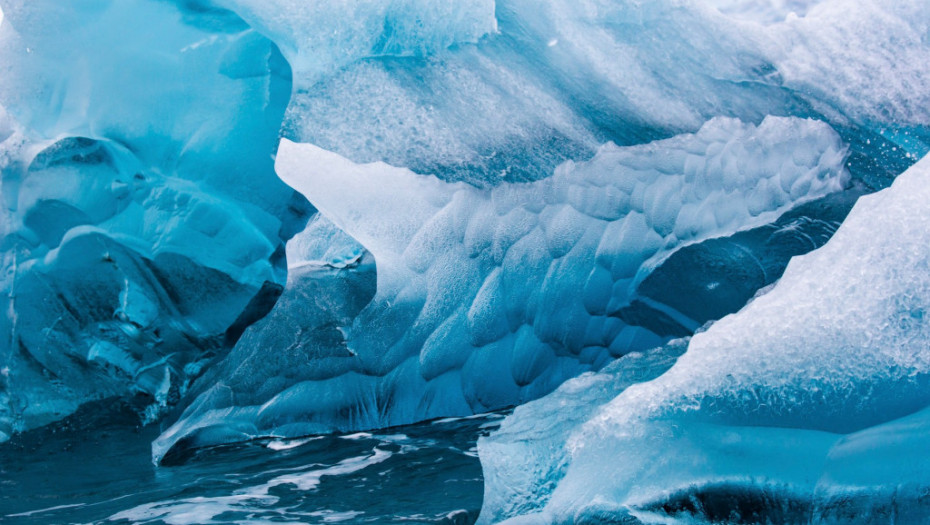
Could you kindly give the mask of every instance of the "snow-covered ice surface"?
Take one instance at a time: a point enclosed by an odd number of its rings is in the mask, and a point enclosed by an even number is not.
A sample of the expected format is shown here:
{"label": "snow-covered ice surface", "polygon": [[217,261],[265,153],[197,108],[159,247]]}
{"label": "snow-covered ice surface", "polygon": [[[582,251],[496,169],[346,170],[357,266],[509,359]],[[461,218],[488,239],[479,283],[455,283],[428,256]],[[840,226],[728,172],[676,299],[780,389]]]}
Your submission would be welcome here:
{"label": "snow-covered ice surface", "polygon": [[[883,128],[905,129],[927,125],[930,87],[922,66],[930,59],[925,40],[930,19],[922,1],[833,0],[820,3],[789,17],[787,6],[767,8],[786,14],[779,23],[759,25],[763,15],[736,16],[733,11],[762,12],[767,2],[728,1],[721,11],[702,1],[662,0],[647,2],[594,0],[500,0],[455,3],[443,24],[460,23],[442,40],[431,36],[418,54],[406,43],[394,54],[376,46],[354,61],[325,75],[295,66],[294,93],[284,124],[287,137],[297,142],[311,143],[359,162],[383,161],[418,172],[488,184],[501,180],[527,180],[548,176],[561,161],[589,159],[607,140],[625,146],[696,130],[712,116],[730,116],[757,123],[768,114],[824,118],[837,125],[880,136]],[[380,2],[386,40],[407,43],[409,23],[397,23],[397,17],[434,20],[433,2]],[[314,26],[297,24],[269,27],[265,34],[276,41],[297,42],[297,53],[322,55]],[[336,44],[357,24],[358,13],[344,10],[344,18],[333,22]],[[854,140],[870,140],[846,129]],[[438,42],[452,44],[445,51]]]}
{"label": "snow-covered ice surface", "polygon": [[682,349],[680,344],[622,359],[601,374],[574,379],[550,397],[518,409],[497,434],[481,442],[478,448],[488,476],[483,522],[512,518],[512,523],[566,523],[606,516],[629,516],[632,522],[687,522],[692,519],[709,520],[803,522],[914,523],[926,520],[930,467],[925,458],[930,400],[930,353],[928,349],[930,296],[930,210],[930,159],[925,159],[900,176],[890,188],[861,199],[825,247],[792,260],[779,283],[738,312],[694,336],[673,366],[655,380],[634,384],[628,378],[632,370],[646,379],[669,366]]}

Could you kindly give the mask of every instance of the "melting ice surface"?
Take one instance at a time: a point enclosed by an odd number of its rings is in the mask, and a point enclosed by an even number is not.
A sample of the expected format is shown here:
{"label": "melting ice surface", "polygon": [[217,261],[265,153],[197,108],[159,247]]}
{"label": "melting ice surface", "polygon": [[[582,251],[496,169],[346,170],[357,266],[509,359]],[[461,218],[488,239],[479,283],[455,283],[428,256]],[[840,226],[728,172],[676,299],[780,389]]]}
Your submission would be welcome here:
{"label": "melting ice surface", "polygon": [[497,434],[478,445],[487,478],[483,522],[512,518],[512,523],[568,523],[608,516],[627,516],[630,522],[687,522],[694,518],[751,523],[768,520],[791,522],[917,523],[927,519],[928,465],[925,452],[930,436],[930,353],[928,349],[930,298],[930,211],[930,159],[925,159],[898,178],[890,188],[861,199],[826,246],[792,261],[778,284],[738,313],[725,318],[692,338],[683,354],[683,343],[620,360],[603,373],[574,380],[549,397],[518,409]]}
{"label": "melting ice surface", "polygon": [[[345,336],[341,357],[325,361],[300,375],[292,373],[270,398],[225,377],[181,418],[155,445],[156,458],[191,432],[300,435],[339,428],[378,428],[445,415],[484,412],[539,397],[569,377],[601,366],[613,357],[659,345],[673,334],[687,334],[699,324],[672,308],[636,294],[637,287],[656,265],[681,246],[770,222],[793,205],[840,190],[845,182],[845,149],[834,131],[819,121],[770,117],[757,126],[726,118],[712,120],[698,132],[640,146],[604,146],[590,162],[562,164],[551,177],[531,183],[505,183],[488,190],[444,181],[380,163],[360,165],[314,146],[283,142],[277,155],[277,169],[282,178],[307,196],[321,213],[372,251],[377,265],[377,291],[373,299],[338,333]],[[231,357],[230,362],[237,370],[264,365]]]}

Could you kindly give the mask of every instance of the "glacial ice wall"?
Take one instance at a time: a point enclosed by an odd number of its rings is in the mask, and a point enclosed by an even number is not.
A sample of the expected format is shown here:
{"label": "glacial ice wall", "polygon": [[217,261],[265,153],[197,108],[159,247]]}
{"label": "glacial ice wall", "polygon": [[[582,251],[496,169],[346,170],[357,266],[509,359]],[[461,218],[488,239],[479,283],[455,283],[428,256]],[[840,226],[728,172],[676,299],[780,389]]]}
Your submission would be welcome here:
{"label": "glacial ice wall", "polygon": [[[555,395],[517,409],[497,433],[478,444],[488,483],[481,522],[536,523],[570,523],[608,516],[638,522],[689,522],[693,520],[757,522],[775,517],[794,523],[921,521],[928,511],[925,495],[930,483],[925,451],[930,410],[930,355],[928,351],[930,295],[930,216],[926,204],[930,195],[930,159],[925,159],[900,176],[889,189],[860,199],[842,226],[823,248],[792,260],[780,282],[738,313],[725,318],[693,337],[682,355],[681,344],[622,359],[602,374],[585,376],[565,384]],[[541,429],[552,429],[547,440],[533,441]]]}
{"label": "glacial ice wall", "polygon": [[284,240],[301,228],[312,208],[274,175],[273,160],[280,123],[290,96],[290,70],[275,46],[229,11],[190,11],[169,3],[142,0],[74,2],[4,0],[0,40],[0,190],[2,197],[2,307],[0,437],[62,418],[89,401],[140,394],[153,411],[177,401],[204,364],[230,346],[245,327],[268,310],[285,281]]}
{"label": "glacial ice wall", "polygon": [[[659,345],[673,336],[687,334],[700,324],[673,308],[637,295],[637,287],[668,255],[683,246],[770,222],[793,206],[842,189],[849,176],[845,169],[846,147],[828,124],[810,120],[770,117],[757,126],[726,118],[712,119],[697,132],[639,146],[604,145],[591,161],[562,164],[551,177],[530,183],[505,183],[489,189],[447,182],[382,163],[359,164],[315,146],[282,141],[276,164],[280,177],[307,196],[320,212],[372,252],[377,266],[377,291],[370,303],[338,331],[345,336],[341,359],[322,362],[302,377],[291,376],[271,393],[257,396],[224,378],[155,443],[157,458],[179,440],[197,432],[224,433],[217,426],[257,435],[296,435],[342,428],[378,428],[445,415],[481,412],[537,398],[575,374],[600,367],[617,356]],[[265,369],[261,354],[243,362],[232,355],[227,367]]]}

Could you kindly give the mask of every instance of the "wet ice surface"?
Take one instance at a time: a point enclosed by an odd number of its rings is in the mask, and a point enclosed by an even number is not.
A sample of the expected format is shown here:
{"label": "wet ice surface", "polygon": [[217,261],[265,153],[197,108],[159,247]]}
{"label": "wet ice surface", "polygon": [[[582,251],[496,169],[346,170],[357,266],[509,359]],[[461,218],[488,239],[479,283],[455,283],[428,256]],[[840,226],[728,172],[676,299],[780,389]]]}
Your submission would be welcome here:
{"label": "wet ice surface", "polygon": [[0,447],[0,523],[132,523],[182,525],[186,524],[298,522],[303,523],[474,523],[481,505],[483,482],[475,448],[476,438],[498,427],[502,413],[430,422],[369,433],[309,437],[289,440],[268,439],[237,446],[203,450],[176,466],[155,468],[150,461],[150,442],[158,434],[158,428],[135,428],[127,410],[120,423],[113,423],[89,436],[83,424],[64,424],[20,436]]}

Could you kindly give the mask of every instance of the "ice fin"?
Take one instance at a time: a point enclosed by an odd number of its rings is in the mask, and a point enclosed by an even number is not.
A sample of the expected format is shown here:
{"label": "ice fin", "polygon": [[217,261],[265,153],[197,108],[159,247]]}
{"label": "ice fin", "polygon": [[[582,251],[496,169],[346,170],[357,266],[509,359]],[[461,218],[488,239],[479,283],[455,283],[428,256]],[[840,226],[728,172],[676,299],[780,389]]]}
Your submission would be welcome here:
{"label": "ice fin", "polygon": [[282,138],[275,167],[282,180],[306,196],[322,214],[358,241],[375,255],[381,273],[403,265],[401,256],[416,235],[451,199],[454,193],[465,185],[448,183],[380,162],[357,164],[342,156],[311,144],[298,144]]}

